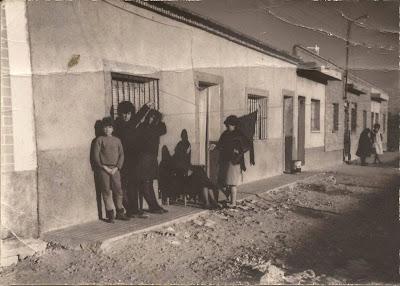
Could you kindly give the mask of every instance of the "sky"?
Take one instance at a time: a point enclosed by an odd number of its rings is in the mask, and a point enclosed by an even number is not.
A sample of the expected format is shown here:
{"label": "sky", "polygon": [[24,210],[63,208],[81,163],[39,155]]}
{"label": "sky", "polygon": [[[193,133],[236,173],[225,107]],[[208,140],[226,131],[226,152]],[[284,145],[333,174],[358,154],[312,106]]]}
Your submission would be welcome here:
{"label": "sky", "polygon": [[363,15],[368,15],[367,19],[361,19],[359,24],[352,24],[350,37],[351,45],[349,57],[349,66],[353,73],[382,88],[388,92],[393,99],[390,104],[398,106],[400,112],[399,61],[399,5],[397,1],[375,1],[371,0],[347,1],[280,0],[201,0],[199,1],[183,1],[175,2],[175,5],[182,7],[253,37],[279,49],[292,53],[292,45],[299,44],[308,47],[318,45],[320,48],[319,55],[332,60],[342,67],[345,62],[345,44],[347,24],[346,18],[353,19]]}

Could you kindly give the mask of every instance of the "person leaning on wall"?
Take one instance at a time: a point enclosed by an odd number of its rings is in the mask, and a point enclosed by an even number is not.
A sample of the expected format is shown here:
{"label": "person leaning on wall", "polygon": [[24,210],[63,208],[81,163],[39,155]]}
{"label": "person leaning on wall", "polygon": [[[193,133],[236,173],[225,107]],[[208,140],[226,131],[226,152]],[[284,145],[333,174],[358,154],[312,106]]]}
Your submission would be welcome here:
{"label": "person leaning on wall", "polygon": [[153,106],[153,103],[147,103],[136,113],[135,106],[129,101],[123,101],[119,103],[117,108],[118,116],[115,123],[115,130],[114,135],[121,140],[125,156],[125,163],[121,171],[122,187],[124,191],[124,203],[128,216],[131,217],[147,218],[148,217],[139,207],[139,184],[136,176],[136,172],[138,157],[138,137],[137,128],[140,123]]}

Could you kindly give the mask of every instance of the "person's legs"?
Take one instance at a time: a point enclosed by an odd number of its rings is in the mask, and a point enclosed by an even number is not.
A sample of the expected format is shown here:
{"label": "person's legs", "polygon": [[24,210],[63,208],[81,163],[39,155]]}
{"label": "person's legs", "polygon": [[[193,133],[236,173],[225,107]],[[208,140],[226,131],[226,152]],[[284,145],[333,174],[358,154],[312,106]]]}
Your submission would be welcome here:
{"label": "person's legs", "polygon": [[113,198],[112,192],[110,186],[110,175],[106,172],[103,170],[96,170],[99,185],[103,199],[106,211],[106,216],[108,220],[108,222],[114,222],[114,207]]}
{"label": "person's legs", "polygon": [[159,205],[155,196],[154,190],[153,187],[153,181],[151,180],[146,180],[142,182],[142,190],[143,196],[147,203],[149,207],[150,212],[161,213],[168,212],[160,206]]}
{"label": "person's legs", "polygon": [[122,203],[123,199],[123,195],[121,185],[121,178],[120,173],[121,172],[117,171],[113,174],[115,175],[110,176],[111,181],[111,185],[113,194],[114,202],[116,209],[116,218],[122,220],[129,220],[125,213],[125,210]]}
{"label": "person's legs", "polygon": [[366,158],[367,157],[364,156],[360,157],[361,162],[361,166],[365,166],[366,164]]}
{"label": "person's legs", "polygon": [[237,192],[237,186],[230,186],[231,192],[231,196],[230,194],[231,200],[231,204],[232,206],[236,206]]}

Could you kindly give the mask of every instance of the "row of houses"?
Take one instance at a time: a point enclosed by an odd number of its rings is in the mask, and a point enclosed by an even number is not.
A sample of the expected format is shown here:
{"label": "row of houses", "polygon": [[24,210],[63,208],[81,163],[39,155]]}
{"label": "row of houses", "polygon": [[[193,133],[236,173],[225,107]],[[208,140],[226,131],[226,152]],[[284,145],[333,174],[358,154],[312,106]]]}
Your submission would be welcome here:
{"label": "row of houses", "polygon": [[353,158],[360,132],[374,122],[381,122],[386,143],[387,93],[352,75],[347,88],[349,102],[343,100],[343,71],[334,64],[298,45],[292,54],[276,49],[215,22],[167,4],[157,2],[108,0],[98,1],[64,1],[58,2],[14,0],[2,2],[1,17],[1,211],[2,239],[15,235],[23,237],[37,237],[46,232],[97,219],[96,194],[89,159],[90,143],[94,136],[94,121],[108,115],[115,116],[115,109],[119,101],[130,100],[138,107],[151,100],[163,114],[168,130],[161,143],[172,151],[179,139],[182,128],[188,130],[193,163],[207,165],[212,178],[215,173],[215,155],[208,153],[208,144],[216,140],[224,129],[223,120],[230,114],[243,115],[258,109],[255,139],[256,165],[249,167],[243,178],[243,184],[290,171],[293,160],[302,160],[304,170],[341,163],[343,159],[344,105],[349,104],[351,128],[351,151]]}

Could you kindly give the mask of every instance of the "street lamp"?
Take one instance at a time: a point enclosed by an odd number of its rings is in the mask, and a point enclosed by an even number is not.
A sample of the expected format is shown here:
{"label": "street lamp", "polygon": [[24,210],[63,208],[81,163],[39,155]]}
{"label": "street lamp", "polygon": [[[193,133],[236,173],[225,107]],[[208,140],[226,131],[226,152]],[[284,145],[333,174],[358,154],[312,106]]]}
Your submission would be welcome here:
{"label": "street lamp", "polygon": [[346,57],[344,77],[343,86],[344,94],[343,92],[344,106],[345,115],[344,142],[343,157],[343,161],[349,163],[351,160],[351,150],[350,152],[351,145],[351,141],[349,123],[349,112],[350,104],[347,97],[348,72],[349,53],[350,43],[350,38],[351,28],[354,23],[361,19],[368,18],[367,14],[360,16],[355,19],[351,19],[346,17],[347,22],[346,45]]}

